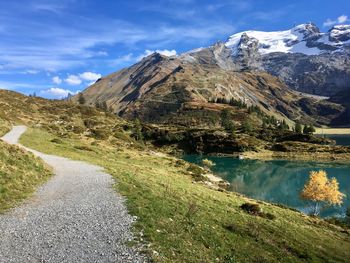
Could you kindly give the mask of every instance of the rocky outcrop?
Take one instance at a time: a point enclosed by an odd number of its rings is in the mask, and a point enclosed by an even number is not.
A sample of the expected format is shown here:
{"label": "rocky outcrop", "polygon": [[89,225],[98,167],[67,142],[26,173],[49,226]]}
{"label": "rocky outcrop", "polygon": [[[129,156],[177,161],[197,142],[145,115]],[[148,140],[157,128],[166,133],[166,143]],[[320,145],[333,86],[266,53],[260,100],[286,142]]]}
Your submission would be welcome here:
{"label": "rocky outcrop", "polygon": [[334,26],[329,32],[329,41],[341,44],[342,42],[346,42],[350,40],[350,25],[336,25],[338,26]]}
{"label": "rocky outcrop", "polygon": [[[221,48],[227,54],[227,49],[232,50],[229,56],[220,56],[220,64],[215,57],[206,60],[205,63],[209,62],[227,70],[242,71],[265,71],[277,77],[291,88],[300,92],[328,97],[336,96],[340,93],[350,93],[350,25],[339,25],[335,26],[326,33],[321,33],[318,27],[312,23],[297,26],[289,30],[274,32],[248,31],[236,34],[230,37],[224,44],[226,48]],[[196,51],[186,53],[184,57],[191,57],[193,63],[203,63],[203,61],[199,61]],[[350,119],[338,118],[337,122],[332,122],[341,125],[350,125]],[[333,100],[348,108],[349,102],[342,100]],[[202,49],[200,53],[205,53],[207,49]],[[215,48],[214,46],[208,49]]]}
{"label": "rocky outcrop", "polygon": [[295,90],[312,94],[327,96],[332,96],[344,90],[349,90],[350,76],[350,59],[349,55],[342,53],[327,53],[316,56],[309,56],[302,54],[284,53],[282,54],[276,53],[266,55],[262,60],[263,69],[277,77],[278,77],[290,87]]}
{"label": "rocky outcrop", "polygon": [[251,38],[245,33],[243,33],[237,47],[235,51],[233,51],[233,55],[235,58],[235,63],[237,64],[236,69],[243,70],[257,70],[261,69],[261,56],[258,50],[259,45],[259,41],[255,38]]}

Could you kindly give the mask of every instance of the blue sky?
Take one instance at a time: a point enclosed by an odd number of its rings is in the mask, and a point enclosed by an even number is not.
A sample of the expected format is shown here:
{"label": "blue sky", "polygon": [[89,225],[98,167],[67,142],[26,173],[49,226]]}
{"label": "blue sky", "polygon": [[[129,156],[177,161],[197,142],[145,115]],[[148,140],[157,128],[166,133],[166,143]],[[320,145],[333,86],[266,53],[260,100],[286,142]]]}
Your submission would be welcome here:
{"label": "blue sky", "polygon": [[135,63],[144,56],[156,50],[167,54],[178,54],[199,47],[210,45],[219,40],[226,40],[229,35],[246,30],[286,30],[298,24],[312,21],[318,25],[322,31],[326,31],[333,25],[339,23],[350,23],[347,17],[350,10],[350,2],[346,0],[329,1],[303,0],[278,1],[270,0],[224,0],[220,1],[198,0],[162,0],[135,1],[77,0],[15,0],[7,1],[1,0],[0,5],[0,88],[10,89],[27,94],[35,93],[43,97],[56,98],[66,95],[68,91],[75,92],[83,89],[99,77]]}

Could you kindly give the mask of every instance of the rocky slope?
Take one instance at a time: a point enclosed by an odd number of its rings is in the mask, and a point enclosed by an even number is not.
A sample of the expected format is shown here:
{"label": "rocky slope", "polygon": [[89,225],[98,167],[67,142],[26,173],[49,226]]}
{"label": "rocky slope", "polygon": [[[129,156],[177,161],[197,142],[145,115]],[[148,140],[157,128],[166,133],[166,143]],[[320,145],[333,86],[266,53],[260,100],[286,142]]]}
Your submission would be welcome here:
{"label": "rocky slope", "polygon": [[235,72],[231,70],[224,70],[219,66],[207,61],[211,57],[205,53],[211,54],[211,49],[200,51],[206,54],[201,55],[202,63],[196,63],[189,62],[181,58],[170,58],[155,53],[131,67],[112,74],[103,78],[83,92],[88,104],[106,101],[109,107],[113,108],[119,115],[129,118],[138,117],[145,121],[178,123],[182,120],[181,116],[190,115],[194,116],[197,109],[207,109],[216,112],[221,110],[220,106],[209,102],[216,99],[236,100],[241,101],[250,106],[257,106],[267,113],[274,115],[280,119],[286,117],[290,119],[323,124],[327,124],[332,120],[344,112],[343,107],[338,104],[330,102],[317,98],[307,97],[290,89],[278,79],[265,72]]}
{"label": "rocky slope", "polygon": [[[159,122],[174,121],[179,116],[199,108],[215,110],[208,102],[219,98],[239,100],[247,104],[257,106],[266,112],[280,118],[286,117],[290,119],[310,123],[332,125],[350,125],[350,120],[346,118],[348,102],[337,98],[339,93],[349,91],[350,75],[350,26],[336,26],[326,33],[321,33],[314,24],[304,24],[285,31],[273,32],[248,31],[236,34],[230,37],[227,42],[219,42],[212,46],[191,51],[176,57],[166,57],[159,54],[153,54],[132,66],[102,78],[83,92],[88,104],[107,102],[107,105],[120,115],[129,118],[138,117],[146,121]],[[323,96],[312,96],[303,94],[304,92]]]}
{"label": "rocky slope", "polygon": [[[323,96],[331,97],[331,101],[337,101],[338,94],[350,92],[350,25],[339,25],[335,26],[326,33],[321,33],[319,29],[316,25],[310,23],[297,26],[289,30],[274,32],[248,31],[235,34],[230,37],[226,42],[218,43],[208,48],[199,50],[191,51],[182,55],[183,58],[194,63],[214,63],[224,69],[238,71],[246,70],[251,71],[265,71],[279,78],[291,88],[298,91]],[[349,125],[349,119],[339,119],[335,122],[339,125]],[[342,105],[348,108],[349,101],[342,101]],[[201,58],[205,56],[205,61]]]}
{"label": "rocky slope", "polygon": [[294,89],[303,92],[326,96],[332,96],[341,91],[349,89],[350,77],[350,25],[341,25],[335,26],[326,33],[321,33],[318,27],[311,23],[297,26],[289,30],[273,32],[251,31],[242,32],[231,36],[225,43],[219,43],[209,48],[198,51],[188,52],[182,56],[189,61],[203,62],[200,58],[203,54],[210,50],[212,50],[211,61],[223,68],[237,71],[244,70],[262,70],[278,77],[289,86]]}

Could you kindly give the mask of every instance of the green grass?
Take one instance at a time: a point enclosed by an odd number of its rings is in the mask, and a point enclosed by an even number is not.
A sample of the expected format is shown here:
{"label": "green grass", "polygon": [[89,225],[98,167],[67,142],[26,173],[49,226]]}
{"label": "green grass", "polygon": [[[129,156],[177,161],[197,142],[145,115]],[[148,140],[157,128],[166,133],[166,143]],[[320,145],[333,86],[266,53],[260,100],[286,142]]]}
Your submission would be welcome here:
{"label": "green grass", "polygon": [[51,174],[50,168],[46,167],[40,159],[35,157],[34,155],[23,150],[18,147],[6,144],[6,143],[0,140],[0,213],[1,213],[14,206],[34,192],[36,187],[48,179]]}
{"label": "green grass", "polygon": [[0,137],[1,137],[5,134],[10,130],[10,123],[7,121],[1,118],[0,119]]}
{"label": "green grass", "polygon": [[147,251],[154,261],[161,262],[346,262],[350,257],[350,233],[327,223],[323,220],[306,216],[300,213],[263,202],[258,202],[263,212],[273,214],[277,219],[271,220],[246,213],[239,207],[246,202],[256,202],[237,194],[212,190],[200,183],[194,183],[187,171],[188,164],[179,164],[175,158],[159,157],[147,152],[143,152],[118,146],[118,148],[102,142],[98,145],[91,144],[91,140],[65,139],[61,141],[52,139],[58,138],[42,130],[30,129],[22,136],[21,143],[34,149],[47,153],[68,157],[74,159],[87,161],[104,167],[117,181],[115,188],[127,198],[127,205],[131,214],[139,217],[135,226],[135,233],[139,240],[147,242],[148,246]]}

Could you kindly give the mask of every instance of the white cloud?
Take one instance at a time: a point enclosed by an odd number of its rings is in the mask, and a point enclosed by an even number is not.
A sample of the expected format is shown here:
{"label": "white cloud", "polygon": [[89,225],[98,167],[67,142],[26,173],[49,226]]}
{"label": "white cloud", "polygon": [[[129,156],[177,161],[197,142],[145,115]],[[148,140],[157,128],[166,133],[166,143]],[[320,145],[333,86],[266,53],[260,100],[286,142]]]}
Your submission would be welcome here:
{"label": "white cloud", "polygon": [[173,56],[177,55],[177,54],[176,50],[172,49],[174,50],[170,50],[164,49],[166,50],[156,50],[156,52],[166,56]]}
{"label": "white cloud", "polygon": [[58,85],[62,83],[62,79],[58,76],[54,76],[52,79],[52,82]]}
{"label": "white cloud", "polygon": [[342,15],[337,18],[339,24],[340,23],[344,23],[348,21],[348,17],[346,15]]}
{"label": "white cloud", "polygon": [[83,82],[82,81],[79,76],[75,75],[69,75],[64,81],[68,84],[73,86],[75,85],[79,85]]}
{"label": "white cloud", "polygon": [[324,27],[328,27],[336,24],[337,21],[331,20],[332,19],[327,19],[323,24]]}
{"label": "white cloud", "polygon": [[346,22],[349,21],[348,17],[346,15],[342,15],[337,18],[338,19],[332,20],[328,18],[323,24],[324,27],[327,27],[332,26],[337,24],[341,24]]}
{"label": "white cloud", "polygon": [[6,81],[1,81],[0,79],[0,89],[15,90],[21,89],[30,90],[34,90],[40,88],[45,88],[48,86],[44,85],[27,83],[16,82]]}
{"label": "white cloud", "polygon": [[40,4],[34,4],[32,7],[33,10],[36,11],[43,11],[55,13],[60,13],[64,7],[59,5],[53,4],[47,4],[49,3],[43,4],[44,3]]}
{"label": "white cloud", "polygon": [[177,54],[176,50],[169,50],[165,49],[163,50],[145,50],[144,53],[143,53],[136,58],[137,61],[139,61],[143,58],[148,56],[156,52],[157,53],[158,53],[165,56],[175,56]]}
{"label": "white cloud", "polygon": [[39,73],[41,71],[38,70],[30,69],[23,72],[25,74],[30,74],[34,75]]}
{"label": "white cloud", "polygon": [[[92,83],[96,82],[98,79],[102,77],[101,74],[96,73],[92,72],[84,72],[76,75],[72,74],[68,75],[68,77],[63,81],[70,85],[74,86],[82,84],[84,82],[89,84]],[[57,84],[58,84],[62,83],[62,80],[57,76],[53,78],[53,82]]]}
{"label": "white cloud", "polygon": [[96,55],[101,56],[108,56],[108,52],[104,51],[98,51],[96,54]]}
{"label": "white cloud", "polygon": [[85,72],[80,74],[79,75],[80,79],[83,79],[81,80],[87,81],[94,82],[100,78],[101,78],[101,74],[90,72]]}
{"label": "white cloud", "polygon": [[110,61],[110,65],[112,66],[116,66],[126,63],[136,60],[135,59],[133,55],[133,53],[129,53],[129,54],[124,55]]}
{"label": "white cloud", "polygon": [[142,58],[146,57],[155,52],[150,50],[145,50],[144,53],[143,53],[138,56],[137,56],[136,60],[138,61],[142,60]]}
{"label": "white cloud", "polygon": [[49,89],[40,91],[39,94],[47,98],[56,99],[62,99],[67,97],[69,93],[73,95],[78,93],[66,89],[58,88],[51,88]]}
{"label": "white cloud", "polygon": [[[205,5],[200,7],[194,6],[180,6],[179,2],[189,4],[195,0],[171,0],[153,5],[140,5],[154,8],[165,15],[184,22],[174,23],[170,21],[160,21],[156,19],[144,24],[126,20],[121,20],[111,16],[87,16],[80,12],[78,1],[69,0],[61,1],[39,1],[31,1],[29,5],[21,6],[21,12],[18,12],[18,4],[13,1],[8,1],[5,12],[9,15],[0,15],[0,30],[1,34],[0,49],[0,59],[0,63],[4,64],[8,70],[22,70],[33,67],[43,72],[48,71],[55,72],[71,70],[101,63],[112,63],[112,55],[115,49],[126,48],[127,52],[135,52],[135,47],[149,50],[161,49],[179,43],[191,43],[201,46],[234,33],[235,27],[232,21],[226,21],[215,15],[207,13]],[[207,8],[214,11],[216,8],[240,10],[239,6],[245,9],[250,6],[243,0],[236,1],[228,0],[217,1],[222,5]],[[56,17],[65,14],[65,23],[58,23]],[[42,16],[52,16],[56,19],[45,19],[45,23],[42,23]],[[136,10],[133,15],[138,15],[142,10],[138,10],[137,5],[131,10]],[[135,55],[129,62],[136,62],[136,55]],[[120,60],[116,58],[116,65]]]}
{"label": "white cloud", "polygon": [[[174,26],[168,23],[143,24],[112,18],[96,18],[86,17],[80,14],[76,16],[68,12],[67,16],[69,27],[64,24],[57,23],[55,19],[49,19],[44,23],[39,19],[28,19],[27,12],[30,16],[34,11],[40,11],[43,15],[48,11],[55,13],[71,9],[69,5],[61,4],[37,4],[29,9],[25,6],[19,15],[14,6],[10,5],[7,11],[14,15],[0,16],[0,27],[2,39],[0,43],[0,50],[6,50],[6,52],[0,52],[0,63],[4,63],[8,69],[23,69],[35,66],[38,70],[56,72],[90,65],[95,62],[96,57],[101,60],[109,54],[102,48],[108,48],[118,45],[132,47],[140,43],[148,43],[144,48],[151,49],[162,48],[175,43],[192,42],[200,45],[212,38],[221,37],[234,31],[234,26],[229,22],[224,22],[219,19],[198,16],[194,19],[186,20],[190,22]],[[178,11],[180,15],[185,13],[187,8],[182,8]],[[110,62],[109,58],[103,62]],[[171,8],[171,12],[175,11]]]}

